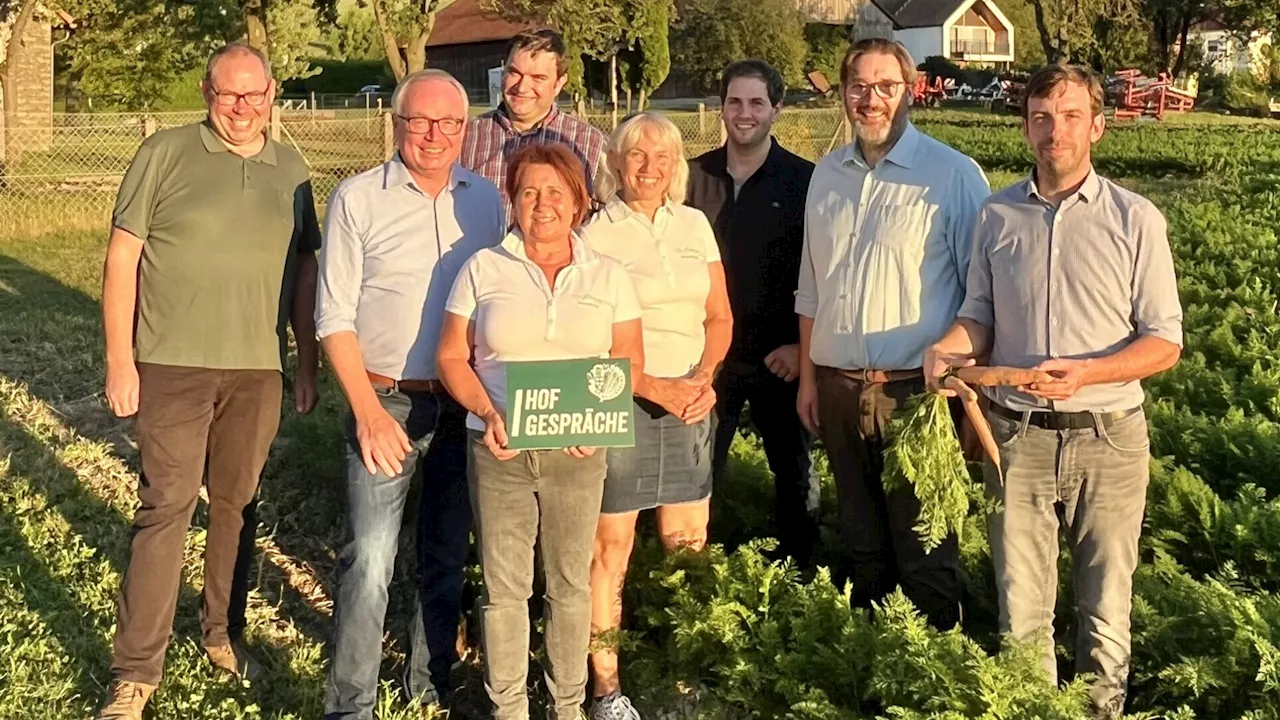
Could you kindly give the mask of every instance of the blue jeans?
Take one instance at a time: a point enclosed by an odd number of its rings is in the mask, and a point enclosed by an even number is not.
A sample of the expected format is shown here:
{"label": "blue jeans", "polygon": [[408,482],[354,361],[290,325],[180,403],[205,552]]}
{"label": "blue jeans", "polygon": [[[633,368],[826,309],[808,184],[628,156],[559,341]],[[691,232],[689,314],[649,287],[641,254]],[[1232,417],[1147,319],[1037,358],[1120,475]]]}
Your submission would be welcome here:
{"label": "blue jeans", "polygon": [[449,676],[456,657],[456,640],[471,519],[466,472],[465,412],[449,395],[377,390],[383,407],[404,427],[413,445],[398,476],[370,475],[364,465],[356,437],[354,417],[348,417],[345,449],[350,539],[339,558],[339,586],[335,608],[335,635],[325,701],[326,719],[372,720],[382,651],[383,627],[405,500],[420,460],[425,458],[417,534],[418,600],[412,631],[408,681],[410,693],[428,703],[442,700],[450,692]]}

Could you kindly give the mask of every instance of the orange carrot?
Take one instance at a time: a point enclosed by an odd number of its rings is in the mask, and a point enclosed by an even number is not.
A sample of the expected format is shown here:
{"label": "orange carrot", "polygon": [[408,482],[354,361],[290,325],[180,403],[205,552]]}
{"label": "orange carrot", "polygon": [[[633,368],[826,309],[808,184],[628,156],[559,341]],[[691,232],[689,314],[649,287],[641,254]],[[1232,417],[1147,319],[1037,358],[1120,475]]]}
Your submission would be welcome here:
{"label": "orange carrot", "polygon": [[989,386],[1020,386],[1038,383],[1053,382],[1053,376],[1047,372],[1031,369],[996,366],[955,368],[951,374],[970,385]]}

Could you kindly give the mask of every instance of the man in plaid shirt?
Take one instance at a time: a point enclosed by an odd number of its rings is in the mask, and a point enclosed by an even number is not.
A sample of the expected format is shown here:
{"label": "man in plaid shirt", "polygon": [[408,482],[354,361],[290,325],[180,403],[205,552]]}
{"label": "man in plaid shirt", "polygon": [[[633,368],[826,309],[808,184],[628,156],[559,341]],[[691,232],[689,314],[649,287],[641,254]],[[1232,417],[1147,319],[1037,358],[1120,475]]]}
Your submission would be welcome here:
{"label": "man in plaid shirt", "polygon": [[560,112],[555,102],[567,79],[567,63],[565,42],[559,32],[545,28],[521,32],[511,40],[503,73],[503,102],[498,108],[473,119],[466,133],[460,159],[464,167],[490,180],[499,188],[506,206],[507,218],[511,217],[511,200],[507,197],[505,183],[506,159],[528,144],[543,143],[564,143],[583,161],[590,193],[597,201],[605,200],[600,182],[607,174],[603,167],[603,155],[607,141],[606,135],[580,118]]}

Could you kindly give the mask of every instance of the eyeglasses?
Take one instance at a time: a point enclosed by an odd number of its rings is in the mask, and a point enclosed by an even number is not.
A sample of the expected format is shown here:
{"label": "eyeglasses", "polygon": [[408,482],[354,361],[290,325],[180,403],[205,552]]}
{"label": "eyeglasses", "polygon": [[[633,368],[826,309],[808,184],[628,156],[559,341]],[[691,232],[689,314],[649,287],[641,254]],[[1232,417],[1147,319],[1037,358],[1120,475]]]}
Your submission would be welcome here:
{"label": "eyeglasses", "polygon": [[462,131],[465,121],[457,118],[447,118],[437,119],[422,117],[408,117],[400,115],[394,115],[404,123],[409,131],[414,134],[427,134],[434,125],[441,134],[448,136],[453,136],[458,134]]}
{"label": "eyeglasses", "polygon": [[875,93],[881,98],[887,100],[892,99],[898,95],[901,87],[906,85],[906,81],[890,81],[886,80],[874,84],[858,83],[853,83],[846,86],[844,91],[846,96],[855,100],[862,99],[870,89],[874,88]]}
{"label": "eyeglasses", "polygon": [[228,107],[235,106],[242,98],[249,107],[257,108],[262,106],[266,102],[267,96],[267,91],[258,91],[246,93],[238,93],[221,91],[214,87],[210,86],[212,90],[217,104],[221,106]]}

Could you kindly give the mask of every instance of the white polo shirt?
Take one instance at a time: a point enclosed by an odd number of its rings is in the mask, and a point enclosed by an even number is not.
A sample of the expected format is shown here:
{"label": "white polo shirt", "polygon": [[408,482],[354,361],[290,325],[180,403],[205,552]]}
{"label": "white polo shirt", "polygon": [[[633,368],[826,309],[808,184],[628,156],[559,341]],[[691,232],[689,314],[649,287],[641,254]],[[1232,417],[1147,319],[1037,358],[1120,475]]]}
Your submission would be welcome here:
{"label": "white polo shirt", "polygon": [[711,225],[703,212],[691,207],[666,203],[657,212],[652,223],[645,215],[635,212],[615,196],[581,232],[582,237],[596,252],[620,261],[633,282],[641,309],[645,357],[645,374],[655,377],[684,377],[700,362],[705,343],[706,302],[710,291],[709,263],[721,262],[720,251]]}
{"label": "white polo shirt", "polygon": [[[507,361],[537,361],[608,357],[612,346],[613,325],[642,317],[630,279],[620,263],[591,251],[590,247],[575,236],[572,241],[572,262],[557,275],[554,289],[549,285],[543,271],[527,257],[522,235],[514,230],[499,246],[484,249],[471,256],[460,270],[444,309],[475,322],[474,368],[494,407],[505,414]],[[468,415],[467,427],[483,431],[485,423],[474,415]]]}

